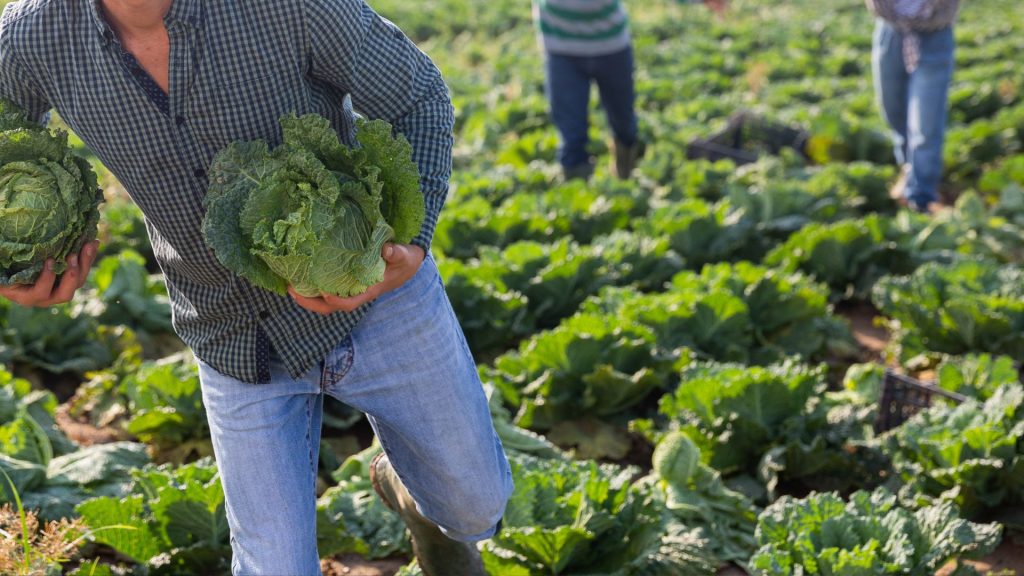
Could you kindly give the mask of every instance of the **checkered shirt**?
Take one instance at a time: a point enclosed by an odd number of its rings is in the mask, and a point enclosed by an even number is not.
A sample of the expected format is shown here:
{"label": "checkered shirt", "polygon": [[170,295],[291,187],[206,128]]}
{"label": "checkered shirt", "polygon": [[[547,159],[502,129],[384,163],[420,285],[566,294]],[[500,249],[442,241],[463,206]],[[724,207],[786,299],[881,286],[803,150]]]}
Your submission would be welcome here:
{"label": "checkered shirt", "polygon": [[170,39],[169,107],[164,112],[124,63],[115,35],[103,19],[98,0],[22,0],[7,5],[0,20],[0,96],[16,102],[41,121],[52,108],[118,178],[144,214],[156,258],[165,274],[177,332],[201,359],[223,373],[247,382],[268,382],[270,347],[295,377],[315,366],[350,333],[366,310],[322,316],[300,308],[290,299],[256,288],[221,266],[200,234],[208,167],[214,154],[232,141],[262,139],[276,145],[282,137],[277,119],[286,113],[317,113],[328,118],[346,143],[353,143],[354,112],[391,122],[412,144],[427,208],[425,224],[413,243],[427,250],[448,189],[454,118],[448,90],[437,68],[399,29],[359,0],[174,0],[164,20]]}

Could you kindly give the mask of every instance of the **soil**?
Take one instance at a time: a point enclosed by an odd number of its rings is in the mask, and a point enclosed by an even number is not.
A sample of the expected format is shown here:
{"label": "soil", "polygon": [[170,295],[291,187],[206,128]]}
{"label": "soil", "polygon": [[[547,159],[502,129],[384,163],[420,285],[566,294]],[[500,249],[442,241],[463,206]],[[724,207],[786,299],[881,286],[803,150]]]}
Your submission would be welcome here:
{"label": "soil", "polygon": [[392,576],[402,567],[407,564],[409,560],[397,559],[367,560],[355,554],[347,554],[340,557],[321,560],[321,568],[324,576]]}
{"label": "soil", "polygon": [[864,351],[866,360],[880,360],[890,336],[887,330],[875,322],[879,316],[877,311],[870,303],[857,303],[837,306],[836,313],[844,317],[849,321],[854,338]]}
{"label": "soil", "polygon": [[87,422],[76,421],[68,413],[66,404],[62,404],[56,409],[55,420],[58,427],[69,439],[81,445],[86,446],[109,443],[128,439],[132,437],[126,432],[113,427],[97,427]]}
{"label": "soil", "polygon": [[[1024,575],[1024,542],[1018,542],[1010,536],[1006,536],[1001,544],[993,553],[978,561],[965,561],[964,564],[972,566],[982,574]],[[955,568],[955,564],[950,564],[937,572],[935,576],[949,576]]]}

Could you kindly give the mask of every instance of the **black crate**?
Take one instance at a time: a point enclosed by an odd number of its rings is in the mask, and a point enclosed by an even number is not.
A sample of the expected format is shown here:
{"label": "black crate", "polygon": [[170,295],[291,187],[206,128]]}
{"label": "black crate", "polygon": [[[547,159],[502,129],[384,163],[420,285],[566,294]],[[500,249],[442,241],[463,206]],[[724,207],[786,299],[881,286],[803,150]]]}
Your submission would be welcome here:
{"label": "black crate", "polygon": [[707,159],[713,161],[728,159],[739,165],[755,162],[761,151],[771,154],[777,154],[784,148],[791,148],[809,160],[805,150],[809,134],[804,130],[772,122],[750,112],[739,112],[730,117],[726,128],[708,138],[698,138],[690,142],[687,147],[687,158],[692,159]]}
{"label": "black crate", "polygon": [[923,382],[907,376],[895,373],[891,369],[887,369],[884,377],[875,428],[876,432],[883,432],[898,426],[920,411],[927,408],[931,405],[934,396],[940,396],[960,404],[967,398],[962,395],[944,390],[932,384]]}

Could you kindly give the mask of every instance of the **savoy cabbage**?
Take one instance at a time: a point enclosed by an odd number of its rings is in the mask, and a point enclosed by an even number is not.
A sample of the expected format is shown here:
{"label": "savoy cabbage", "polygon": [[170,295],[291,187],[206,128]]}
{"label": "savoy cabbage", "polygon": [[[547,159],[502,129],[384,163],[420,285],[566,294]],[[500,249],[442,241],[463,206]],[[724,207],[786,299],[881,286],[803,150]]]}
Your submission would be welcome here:
{"label": "savoy cabbage", "polygon": [[54,272],[60,275],[67,267],[66,256],[77,253],[84,245],[96,237],[99,218],[98,207],[103,198],[94,173],[88,161],[72,153],[66,132],[48,130],[28,119],[26,115],[8,102],[0,102],[0,286],[34,283],[48,259],[54,259]]}
{"label": "savoy cabbage", "polygon": [[393,137],[390,125],[382,120],[358,121],[356,136],[359,147],[346,147],[325,118],[312,115],[282,117],[283,144],[273,149],[264,141],[234,142],[218,153],[212,162],[203,229],[204,237],[224,266],[263,289],[283,294],[290,284],[301,296],[316,296],[322,293],[344,296],[359,294],[382,279],[385,265],[380,252],[386,241],[409,242],[420,230],[425,210],[411,147],[403,137]]}

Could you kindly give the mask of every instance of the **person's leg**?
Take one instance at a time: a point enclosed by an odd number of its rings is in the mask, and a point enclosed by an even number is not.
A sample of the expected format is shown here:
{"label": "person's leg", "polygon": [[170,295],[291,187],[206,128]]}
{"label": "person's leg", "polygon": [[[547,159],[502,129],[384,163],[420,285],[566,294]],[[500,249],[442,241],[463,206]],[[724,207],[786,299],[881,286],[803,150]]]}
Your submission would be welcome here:
{"label": "person's leg", "polygon": [[877,103],[883,118],[890,129],[897,163],[901,166],[907,163],[907,148],[908,136],[907,129],[908,91],[909,77],[906,71],[902,51],[902,36],[882,19],[878,19],[874,35],[872,58],[873,77]]}
{"label": "person's leg", "polygon": [[602,106],[604,110],[613,136],[612,145],[612,168],[617,176],[624,179],[629,177],[641,153],[641,146],[638,140],[636,115],[635,110],[634,66],[632,48],[628,47],[623,50],[615,53],[590,59],[593,74],[597,82]]}
{"label": "person's leg", "polygon": [[638,140],[635,107],[634,68],[633,52],[631,46],[623,50],[609,55],[593,58],[593,72],[598,87],[601,103],[616,142],[632,147]]}
{"label": "person's leg", "polygon": [[928,204],[938,201],[938,188],[943,166],[943,147],[947,116],[948,92],[954,65],[954,39],[952,27],[943,30],[920,34],[920,59],[917,67],[910,76],[908,123],[908,162],[911,167],[906,193],[907,200],[918,209],[926,209]]}
{"label": "person's leg", "polygon": [[[327,359],[327,370],[333,373],[324,391],[366,413],[394,470],[411,495],[417,511],[439,527],[452,541],[473,542],[493,536],[512,490],[511,472],[491,419],[489,408],[474,362],[449,303],[433,260],[427,257],[418,273],[401,287],[378,298],[352,334],[350,352]],[[468,573],[462,565],[448,565],[441,573],[452,576]],[[462,546],[466,553],[477,554],[472,546]],[[435,539],[431,546],[447,547]]]}
{"label": "person's leg", "polygon": [[199,369],[203,400],[210,426],[215,455],[223,486],[233,554],[232,573],[236,575],[320,575],[315,526],[316,477],[322,408],[319,367],[300,380],[293,380],[279,363],[272,363],[272,381],[268,384],[248,384],[222,374],[200,360]]}
{"label": "person's leg", "polygon": [[547,93],[552,121],[561,137],[558,158],[567,177],[590,177],[590,159],[587,151],[588,137],[588,116],[590,85],[590,78],[584,73],[582,58],[548,53],[546,57],[546,77],[545,88]]}

